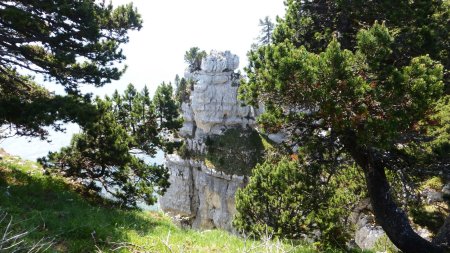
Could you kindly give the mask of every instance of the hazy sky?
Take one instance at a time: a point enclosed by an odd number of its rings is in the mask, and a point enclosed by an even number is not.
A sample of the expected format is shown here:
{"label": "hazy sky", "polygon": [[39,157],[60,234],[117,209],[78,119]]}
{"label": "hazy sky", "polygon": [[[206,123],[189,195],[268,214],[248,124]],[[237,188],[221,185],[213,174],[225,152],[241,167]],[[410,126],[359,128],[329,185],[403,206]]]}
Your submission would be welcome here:
{"label": "hazy sky", "polygon": [[[157,85],[163,81],[173,81],[176,74],[182,75],[186,66],[183,57],[185,52],[194,45],[208,52],[213,49],[218,50],[229,50],[240,57],[240,68],[247,64],[246,53],[258,35],[260,29],[258,25],[259,19],[269,15],[274,21],[277,14],[281,17],[284,13],[283,0],[167,0],[163,1],[149,0],[134,0],[133,2],[144,19],[143,29],[138,32],[131,33],[130,42],[123,47],[127,60],[128,69],[124,76],[118,81],[99,89],[88,89],[98,94],[110,93],[116,88],[122,91],[130,82],[141,88],[146,83],[151,91],[155,90]],[[112,0],[114,5],[129,3],[131,0]]]}
{"label": "hazy sky", "polygon": [[[173,81],[176,74],[183,75],[186,66],[183,58],[185,51],[192,47],[196,46],[208,52],[213,49],[218,50],[229,50],[240,57],[240,68],[247,64],[246,53],[259,33],[259,20],[269,15],[274,21],[276,16],[284,16],[283,0],[145,0],[135,0],[133,1],[144,21],[143,28],[139,31],[130,33],[130,42],[123,47],[128,67],[127,71],[121,79],[100,89],[88,87],[82,89],[99,95],[110,94],[116,89],[123,91],[128,83],[132,83],[140,89],[146,84],[152,93],[162,81]],[[0,142],[0,147],[4,147],[9,153],[32,159],[46,155],[49,150],[55,151],[64,145],[68,145],[72,134],[78,131],[77,125],[69,125],[67,133],[55,133],[51,135],[52,144],[36,140],[30,141],[24,138],[10,138]],[[129,3],[132,0],[112,0],[114,5]]]}

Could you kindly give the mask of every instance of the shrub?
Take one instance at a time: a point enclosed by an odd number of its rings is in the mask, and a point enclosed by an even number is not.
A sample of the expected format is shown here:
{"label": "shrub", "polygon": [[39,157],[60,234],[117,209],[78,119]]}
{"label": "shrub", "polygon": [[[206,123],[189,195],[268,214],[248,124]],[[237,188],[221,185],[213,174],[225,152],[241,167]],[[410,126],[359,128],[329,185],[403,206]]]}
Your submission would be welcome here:
{"label": "shrub", "polygon": [[253,169],[249,184],[244,188],[238,191],[236,195],[236,207],[238,212],[233,223],[237,229],[255,237],[268,233],[272,234],[276,237],[291,239],[300,239],[305,238],[315,239],[319,245],[326,247],[332,245],[342,247],[350,236],[351,228],[347,221],[352,206],[360,199],[363,185],[362,177],[354,167],[344,167],[334,174],[329,174],[323,166],[316,164],[308,164],[304,161],[285,157],[278,161],[269,160],[262,164],[258,165]]}

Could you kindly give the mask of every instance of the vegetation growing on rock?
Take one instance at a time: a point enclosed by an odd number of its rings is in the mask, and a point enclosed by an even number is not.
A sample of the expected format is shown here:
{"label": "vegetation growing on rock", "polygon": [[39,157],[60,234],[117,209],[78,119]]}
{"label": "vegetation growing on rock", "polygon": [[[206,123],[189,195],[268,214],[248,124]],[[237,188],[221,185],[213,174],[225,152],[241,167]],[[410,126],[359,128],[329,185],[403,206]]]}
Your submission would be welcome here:
{"label": "vegetation growing on rock", "polygon": [[263,158],[266,152],[266,148],[264,145],[265,137],[253,129],[231,128],[226,130],[222,135],[218,135],[208,136],[205,142],[206,146],[206,153],[204,158],[211,162],[215,169],[230,175],[250,175],[252,170],[255,165],[263,161]]}
{"label": "vegetation growing on rock", "polygon": [[182,157],[187,159],[191,158],[200,161],[204,161],[209,168],[223,172],[229,175],[241,175],[250,176],[252,170],[256,165],[264,160],[265,155],[267,155],[273,147],[273,142],[265,136],[254,129],[250,128],[245,129],[241,127],[225,129],[223,134],[207,136],[205,140],[206,149],[204,153],[197,152],[190,150],[184,145],[179,149],[178,154]]}

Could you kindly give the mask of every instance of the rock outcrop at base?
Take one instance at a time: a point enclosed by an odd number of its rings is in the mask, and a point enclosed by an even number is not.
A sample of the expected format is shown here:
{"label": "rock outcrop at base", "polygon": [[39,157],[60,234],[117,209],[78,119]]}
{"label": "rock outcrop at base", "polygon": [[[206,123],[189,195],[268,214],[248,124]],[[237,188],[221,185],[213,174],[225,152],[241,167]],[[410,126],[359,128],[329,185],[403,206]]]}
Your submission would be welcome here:
{"label": "rock outcrop at base", "polygon": [[233,137],[236,138],[236,131],[243,131],[237,137],[242,136],[243,140],[252,134],[245,133],[254,127],[256,114],[254,108],[247,106],[242,106],[237,97],[237,92],[239,84],[239,74],[235,73],[239,63],[238,57],[228,52],[213,52],[203,59],[200,70],[186,73],[184,78],[193,79],[195,83],[188,102],[182,104],[182,112],[184,119],[184,124],[180,132],[185,144],[184,149],[178,154],[166,156],[166,165],[169,169],[171,186],[160,200],[161,209],[173,217],[183,226],[205,229],[218,228],[232,231],[232,219],[236,211],[234,199],[236,190],[245,185],[247,178],[243,173],[234,173],[234,168],[220,169],[229,165],[224,159],[238,160],[240,155],[253,156],[255,153],[237,154],[238,147],[220,151],[223,157],[211,157],[212,151],[208,153],[208,143],[222,136],[230,129],[235,129]]}
{"label": "rock outcrop at base", "polygon": [[170,169],[171,176],[170,179],[171,186],[165,195],[161,198],[160,203],[162,210],[172,216],[176,222],[182,226],[205,229],[219,228],[232,231],[231,220],[236,211],[234,197],[236,190],[245,185],[244,176],[227,175],[210,169],[202,162],[190,160],[185,160],[177,155],[168,155],[166,164]]}

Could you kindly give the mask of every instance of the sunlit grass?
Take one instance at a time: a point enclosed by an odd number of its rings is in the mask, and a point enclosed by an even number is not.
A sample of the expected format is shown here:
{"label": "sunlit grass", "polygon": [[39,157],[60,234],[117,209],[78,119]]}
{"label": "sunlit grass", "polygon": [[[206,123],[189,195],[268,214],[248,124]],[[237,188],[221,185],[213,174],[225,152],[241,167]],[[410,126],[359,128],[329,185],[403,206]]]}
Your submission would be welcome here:
{"label": "sunlit grass", "polygon": [[314,252],[311,247],[294,245],[276,240],[270,240],[256,241],[239,237],[224,231],[217,230],[199,231],[182,229],[174,225],[169,217],[160,212],[119,209],[106,202],[98,203],[98,199],[87,200],[74,190],[75,185],[62,178],[44,175],[42,168],[33,162],[25,162],[13,157],[6,157],[0,161],[0,213],[7,213],[12,219],[11,233],[30,232],[24,239],[24,243],[31,245],[44,241],[51,242],[50,252]]}

